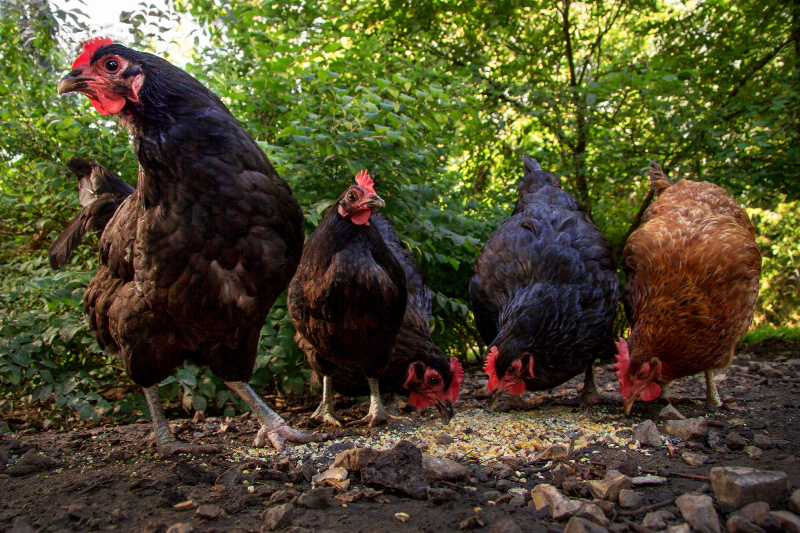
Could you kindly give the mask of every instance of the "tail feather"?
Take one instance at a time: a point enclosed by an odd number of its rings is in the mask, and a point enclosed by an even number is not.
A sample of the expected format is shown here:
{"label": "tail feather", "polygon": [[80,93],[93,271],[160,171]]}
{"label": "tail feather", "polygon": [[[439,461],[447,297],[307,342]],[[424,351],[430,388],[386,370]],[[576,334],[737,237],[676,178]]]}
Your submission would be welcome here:
{"label": "tail feather", "polygon": [[71,172],[78,178],[79,190],[79,202],[82,207],[78,215],[72,220],[51,245],[48,256],[51,267],[56,270],[63,267],[88,230],[93,231],[97,236],[101,234],[119,206],[134,191],[132,187],[97,163],[92,163],[80,158],[72,158],[67,165]]}
{"label": "tail feather", "polygon": [[662,192],[673,185],[673,183],[653,160],[650,164],[650,169],[648,173],[651,181],[651,185],[654,191],[656,196],[660,196]]}

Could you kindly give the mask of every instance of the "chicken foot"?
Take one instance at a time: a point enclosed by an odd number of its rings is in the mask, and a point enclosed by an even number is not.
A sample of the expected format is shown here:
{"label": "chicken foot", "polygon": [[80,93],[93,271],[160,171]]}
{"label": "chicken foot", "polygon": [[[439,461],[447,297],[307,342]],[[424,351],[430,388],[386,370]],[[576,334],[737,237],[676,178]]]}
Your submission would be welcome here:
{"label": "chicken foot", "polygon": [[167,423],[163,409],[161,405],[158,384],[154,386],[143,388],[145,396],[153,424],[157,447],[159,454],[166,457],[178,453],[189,453],[193,454],[210,453],[214,454],[219,453],[220,449],[218,446],[208,445],[196,445],[180,441],[175,436],[170,429]]}
{"label": "chicken foot", "polygon": [[336,415],[334,405],[333,399],[332,378],[324,374],[323,379],[322,399],[316,410],[311,414],[310,419],[321,424],[327,424],[335,426],[342,427],[342,420]]}
{"label": "chicken foot", "polygon": [[714,378],[714,370],[706,370],[705,374],[707,390],[706,400],[706,404],[708,407],[717,408],[721,407],[723,403],[719,394]]}
{"label": "chicken foot", "polygon": [[249,406],[262,426],[255,437],[254,447],[264,447],[268,439],[277,451],[282,451],[286,441],[298,443],[320,442],[328,438],[328,434],[311,434],[288,427],[282,417],[269,408],[246,382],[225,382],[228,387],[239,395]]}
{"label": "chicken foot", "polygon": [[368,414],[360,420],[349,423],[348,426],[361,426],[366,425],[370,427],[374,427],[381,424],[399,418],[389,414],[384,407],[381,398],[379,388],[379,383],[377,378],[368,377],[367,379],[370,389],[370,406]]}

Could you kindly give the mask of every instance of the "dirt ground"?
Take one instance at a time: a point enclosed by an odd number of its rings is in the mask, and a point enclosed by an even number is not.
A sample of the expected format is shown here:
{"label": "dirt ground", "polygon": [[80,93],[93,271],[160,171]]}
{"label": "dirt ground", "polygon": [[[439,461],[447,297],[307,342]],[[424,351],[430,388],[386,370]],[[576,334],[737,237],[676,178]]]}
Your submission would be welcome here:
{"label": "dirt ground", "polygon": [[[663,404],[637,402],[630,417],[623,416],[611,365],[598,366],[597,384],[609,402],[585,410],[576,405],[578,378],[548,393],[525,393],[521,402],[503,404],[500,414],[485,411],[485,376],[477,368],[467,374],[454,420],[446,427],[430,412],[410,413],[382,428],[336,430],[326,443],[291,448],[284,454],[251,448],[256,428],[247,415],[228,420],[170,419],[181,440],[222,445],[225,452],[219,455],[158,457],[149,438],[149,422],[69,431],[24,430],[0,436],[0,531],[88,531],[163,532],[177,523],[189,524],[197,532],[261,531],[263,515],[271,508],[294,500],[293,530],[374,531],[517,531],[504,518],[511,517],[522,531],[563,531],[565,523],[552,520],[546,510],[538,512],[528,504],[531,488],[540,483],[557,484],[570,498],[591,498],[584,481],[602,477],[611,468],[633,477],[650,473],[668,478],[664,484],[633,487],[643,498],[642,509],[609,509],[612,530],[652,531],[640,525],[647,511],[664,508],[668,526],[684,522],[672,500],[687,492],[710,492],[707,475],[713,466],[739,465],[786,472],[793,487],[800,487],[800,344],[777,341],[740,347],[731,368],[717,377],[725,406],[712,412],[704,407],[705,385],[701,377],[686,378],[675,383],[674,396],[686,400],[675,405],[686,417],[706,416],[710,435],[688,441],[668,436],[661,447],[646,447],[630,444],[631,427],[651,418],[658,425]],[[330,468],[334,455],[359,445],[389,448],[405,437],[429,454],[454,459],[469,468],[469,476],[461,481],[433,481],[431,487],[448,489],[453,500],[436,504],[389,490],[368,490],[353,473],[349,492],[338,494],[325,509],[306,508],[295,499],[311,489],[310,476]],[[568,457],[553,462],[537,455],[553,443],[572,451]],[[759,434],[761,448],[729,449],[733,432],[752,445]],[[684,451],[708,456],[703,466],[689,466]],[[309,410],[288,414],[293,425],[304,427]],[[354,404],[349,413],[354,417],[366,408]],[[407,514],[402,523],[396,513]]]}

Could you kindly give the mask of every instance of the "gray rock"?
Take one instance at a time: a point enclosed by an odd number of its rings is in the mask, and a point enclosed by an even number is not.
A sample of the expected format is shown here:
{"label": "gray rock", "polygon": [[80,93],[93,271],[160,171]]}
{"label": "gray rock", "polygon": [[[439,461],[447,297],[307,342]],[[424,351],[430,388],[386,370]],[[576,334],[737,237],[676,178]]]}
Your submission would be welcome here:
{"label": "gray rock", "polygon": [[747,505],[737,512],[736,514],[743,516],[749,521],[764,529],[772,531],[777,531],[781,528],[777,520],[770,512],[770,505],[765,502],[756,502]]}
{"label": "gray rock", "polygon": [[658,485],[664,484],[668,481],[667,478],[661,476],[647,475],[632,478],[632,486],[637,487],[637,486]]}
{"label": "gray rock", "polygon": [[712,497],[705,495],[685,494],[676,499],[676,504],[682,513],[683,517],[693,530],[699,533],[721,533],[721,527],[719,518],[713,505]]}
{"label": "gray rock", "polygon": [[726,526],[728,533],[766,533],[766,530],[755,524],[750,521],[742,515],[734,514],[728,520]]}
{"label": "gray rock", "polygon": [[707,420],[703,417],[682,420],[668,420],[661,425],[661,428],[664,433],[688,440],[708,434],[708,427]]}
{"label": "gray rock", "polygon": [[776,511],[771,513],[776,518],[780,525],[782,531],[789,533],[800,533],[800,516],[799,516],[787,511]]}
{"label": "gray rock", "polygon": [[756,470],[751,467],[716,467],[711,469],[710,476],[711,483],[717,500],[723,512],[733,511],[753,502],[764,501],[772,505],[777,505],[789,495],[790,487],[786,473],[782,472]]}
{"label": "gray rock", "polygon": [[499,492],[504,492],[511,488],[512,484],[509,480],[505,479],[500,479],[502,480],[497,481],[495,485],[496,490],[501,491]]}
{"label": "gray rock", "polygon": [[522,529],[520,527],[512,517],[506,517],[494,523],[490,529],[490,533],[522,533]]}
{"label": "gray rock", "polygon": [[545,448],[538,453],[534,458],[534,462],[543,461],[552,461],[564,459],[567,457],[567,450],[565,447],[558,445],[552,445]]}
{"label": "gray rock", "polygon": [[730,432],[726,438],[726,445],[729,449],[734,450],[741,450],[748,445],[748,441],[742,437],[736,432]]}
{"label": "gray rock", "polygon": [[563,533],[608,533],[608,529],[591,521],[584,518],[576,517],[572,517],[567,524]]}
{"label": "gray rock", "polygon": [[417,499],[426,499],[429,486],[422,463],[422,454],[418,447],[406,440],[402,440],[391,450],[380,452],[377,457],[361,470],[361,480],[365,485],[389,488],[403,492]]}
{"label": "gray rock", "polygon": [[670,527],[664,531],[667,533],[693,533],[689,525],[685,523]]}
{"label": "gray rock", "polygon": [[427,498],[429,502],[435,505],[439,505],[449,501],[453,501],[457,499],[458,494],[453,490],[445,488],[427,488]]}
{"label": "gray rock", "polygon": [[755,446],[746,446],[743,448],[743,452],[748,455],[751,459],[756,460],[761,458],[763,454],[763,450]]}
{"label": "gray rock", "polygon": [[490,501],[497,501],[502,495],[499,491],[493,490],[489,490],[484,493],[484,497],[487,502]]}
{"label": "gray rock", "polygon": [[430,482],[437,481],[456,481],[466,479],[470,476],[470,470],[462,464],[446,459],[432,456],[428,454],[422,454],[422,464],[426,477]]}
{"label": "gray rock", "polygon": [[453,437],[446,433],[439,433],[435,438],[436,444],[443,445],[447,445],[451,444],[456,441]]}
{"label": "gray rock", "polygon": [[527,502],[524,495],[514,495],[509,501],[508,503],[511,507],[520,508],[524,507]]}
{"label": "gray rock", "polygon": [[222,513],[222,509],[215,505],[205,504],[198,507],[195,514],[200,517],[207,520],[212,520],[218,517]]}
{"label": "gray rock", "polygon": [[755,434],[754,437],[754,445],[763,450],[768,450],[774,448],[774,442],[769,436],[761,434]]}
{"label": "gray rock", "polygon": [[270,497],[270,503],[280,503],[291,499],[297,495],[296,491],[290,490],[281,490],[273,493]]}
{"label": "gray rock", "polygon": [[634,425],[632,439],[635,443],[637,441],[642,445],[657,447],[662,446],[662,441],[658,430],[652,420],[647,420],[635,426]]}
{"label": "gray rock", "polygon": [[273,531],[292,525],[294,506],[290,503],[273,507],[267,510],[263,515],[262,530]]}
{"label": "gray rock", "polygon": [[678,411],[672,404],[668,404],[659,412],[659,417],[666,420],[685,420],[686,418],[683,414]]}
{"label": "gray rock", "polygon": [[636,509],[642,507],[644,502],[642,497],[636,492],[628,489],[624,489],[620,491],[618,500],[621,508],[628,509]]}
{"label": "gray rock", "polygon": [[706,455],[698,453],[686,452],[682,453],[682,457],[687,464],[691,466],[700,467],[704,465],[708,461],[709,457]]}
{"label": "gray rock", "polygon": [[717,451],[721,450],[726,449],[725,438],[723,432],[719,430],[714,428],[710,428],[707,438],[708,443],[709,447]]}
{"label": "gray rock", "polygon": [[632,486],[631,478],[621,475],[613,479],[599,480],[592,480],[587,482],[587,486],[593,497],[599,500],[604,500],[612,502],[616,502],[619,497],[620,491],[624,489],[630,489]]}
{"label": "gray rock", "polygon": [[315,488],[299,497],[297,503],[305,508],[321,510],[326,509],[330,506],[330,500],[333,498],[334,488],[326,487],[328,488]]}
{"label": "gray rock", "polygon": [[194,533],[194,528],[191,524],[185,523],[176,523],[171,526],[167,529],[166,533]]}
{"label": "gray rock", "polygon": [[800,514],[800,489],[793,492],[789,500],[788,506],[790,511],[797,514]]}
{"label": "gray rock", "polygon": [[31,448],[25,453],[16,465],[8,469],[7,474],[13,477],[18,477],[41,471],[45,471],[53,468],[60,464],[56,461],[41,454],[37,453],[35,449]]}
{"label": "gray rock", "polygon": [[234,486],[238,483],[241,478],[242,466],[238,466],[230,468],[216,478],[215,485],[219,485],[224,486],[229,488]]}
{"label": "gray rock", "polygon": [[564,482],[569,475],[569,471],[567,467],[563,464],[559,464],[552,472],[552,483],[556,488],[561,488]]}
{"label": "gray rock", "polygon": [[656,511],[647,513],[642,522],[642,526],[650,529],[661,530],[666,528],[666,523],[660,512]]}

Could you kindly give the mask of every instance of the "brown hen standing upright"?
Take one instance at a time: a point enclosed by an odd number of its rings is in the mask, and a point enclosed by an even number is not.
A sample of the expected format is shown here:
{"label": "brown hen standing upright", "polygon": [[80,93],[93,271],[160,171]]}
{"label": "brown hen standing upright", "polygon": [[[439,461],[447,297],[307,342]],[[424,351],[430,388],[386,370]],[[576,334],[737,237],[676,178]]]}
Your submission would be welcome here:
{"label": "brown hen standing upright", "polygon": [[60,94],[76,91],[85,94],[101,115],[114,114],[133,136],[139,167],[137,189],[122,202],[104,228],[100,241],[100,265],[83,298],[91,327],[101,347],[119,355],[130,378],[144,389],[160,453],[211,451],[208,447],[179,442],[169,429],[160,402],[158,384],[186,360],[206,365],[249,405],[261,425],[255,444],[261,447],[269,441],[279,450],[285,441],[307,442],[325,437],[292,430],[247,384],[252,375],[260,332],[272,304],[288,284],[301,257],[303,238],[303,217],[298,202],[261,149],[216,95],[187,73],[159,57],[121,46],[104,37],[88,41],[57,89]]}
{"label": "brown hen standing upright", "polygon": [[625,411],[629,413],[636,396],[647,402],[659,396],[669,397],[669,383],[676,378],[705,372],[707,386],[707,405],[718,406],[722,404],[713,379],[713,371],[730,365],[736,344],[751,323],[758,296],[761,256],[754,239],[755,230],[746,213],[722,188],[711,183],[683,180],[674,185],[655,164],[651,164],[650,177],[657,199],[645,212],[641,226],[632,233],[624,248],[622,265],[628,278],[622,300],[631,326],[630,340],[619,339],[616,368]]}

